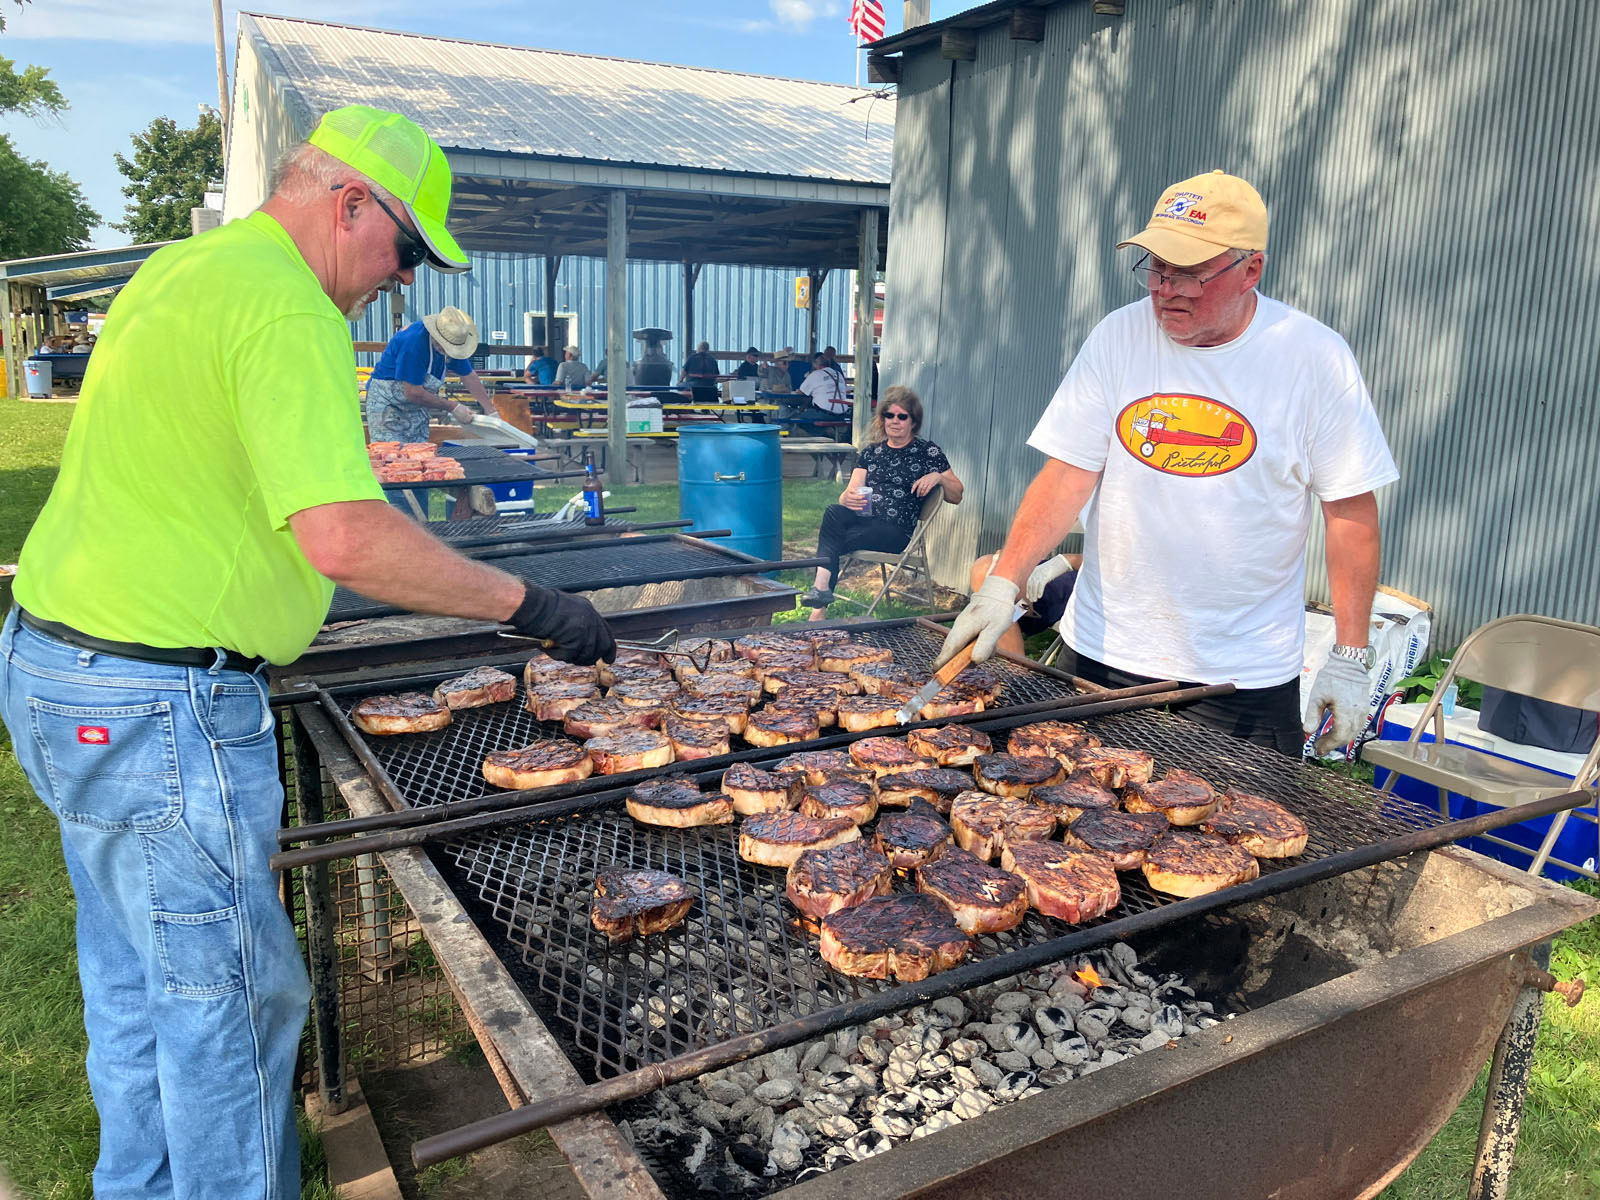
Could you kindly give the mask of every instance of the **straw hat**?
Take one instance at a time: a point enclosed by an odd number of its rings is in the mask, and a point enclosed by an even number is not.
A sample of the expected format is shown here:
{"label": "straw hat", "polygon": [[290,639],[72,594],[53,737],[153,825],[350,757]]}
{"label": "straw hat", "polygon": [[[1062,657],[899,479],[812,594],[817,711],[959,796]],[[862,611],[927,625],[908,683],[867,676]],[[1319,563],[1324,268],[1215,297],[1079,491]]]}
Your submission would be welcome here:
{"label": "straw hat", "polygon": [[787,361],[793,358],[795,353],[793,348],[786,346],[773,357],[775,362]]}
{"label": "straw hat", "polygon": [[446,354],[457,359],[467,358],[477,349],[480,340],[478,328],[472,319],[460,309],[450,306],[437,313],[423,316],[423,323],[429,334]]}

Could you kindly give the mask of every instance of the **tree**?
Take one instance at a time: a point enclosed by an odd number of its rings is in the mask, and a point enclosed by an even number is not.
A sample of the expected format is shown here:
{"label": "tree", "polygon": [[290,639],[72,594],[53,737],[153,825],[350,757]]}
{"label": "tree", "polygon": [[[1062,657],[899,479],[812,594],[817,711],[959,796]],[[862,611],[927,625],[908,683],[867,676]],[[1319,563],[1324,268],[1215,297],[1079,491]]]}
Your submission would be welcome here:
{"label": "tree", "polygon": [[86,202],[77,183],[64,173],[51,171],[46,163],[21,157],[7,135],[0,134],[0,260],[62,253],[86,248],[91,229],[101,221],[98,213]]}
{"label": "tree", "polygon": [[[0,33],[4,32],[6,28],[4,10],[3,6],[0,6]],[[19,9],[29,0],[15,0]]]}
{"label": "tree", "polygon": [[54,81],[48,78],[48,69],[29,65],[18,73],[14,60],[0,56],[0,116],[14,112],[36,118],[62,113],[69,106]]}
{"label": "tree", "polygon": [[201,205],[207,182],[222,177],[221,123],[215,110],[203,110],[194,128],[182,129],[170,117],[158,117],[142,132],[133,136],[133,161],[118,153],[114,155],[118,171],[131,181],[121,190],[130,201],[123,222],[112,227],[130,233],[136,243],[177,239],[191,234],[190,209]]}

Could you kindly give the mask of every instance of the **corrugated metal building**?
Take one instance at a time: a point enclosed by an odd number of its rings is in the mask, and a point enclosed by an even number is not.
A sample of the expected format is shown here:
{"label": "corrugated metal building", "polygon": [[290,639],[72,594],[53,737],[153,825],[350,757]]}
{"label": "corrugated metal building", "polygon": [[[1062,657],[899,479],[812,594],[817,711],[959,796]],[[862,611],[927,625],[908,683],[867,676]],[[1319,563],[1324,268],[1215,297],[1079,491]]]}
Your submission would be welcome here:
{"label": "corrugated metal building", "polygon": [[[451,304],[472,315],[486,341],[499,330],[511,344],[533,345],[543,341],[543,322],[527,316],[546,312],[542,258],[474,252],[471,272],[455,276],[427,270],[418,272],[414,285],[404,289],[405,324]],[[715,265],[705,266],[695,291],[695,335],[718,349],[740,349],[752,343],[767,351],[806,345],[808,313],[794,306],[793,270]],[[584,361],[594,367],[605,355],[605,260],[590,258],[564,258],[554,288],[555,313],[572,315]],[[688,351],[682,346],[684,299],[681,268],[670,263],[634,261],[628,265],[628,327],[658,326],[680,335],[668,348],[670,357],[681,361]],[[843,349],[850,345],[852,276],[844,272],[830,273],[820,294],[819,339]],[[356,341],[386,341],[391,327],[387,306],[379,301],[351,328]],[[507,369],[518,365],[509,358],[491,358],[488,366]],[[362,353],[357,362],[375,363],[377,354]]]}
{"label": "corrugated metal building", "polygon": [[[1585,0],[1320,0],[1127,0],[1125,15],[1098,15],[1089,0],[1000,1],[878,43],[879,72],[899,75],[883,379],[913,384],[930,404],[930,429],[969,486],[969,500],[943,517],[936,564],[943,582],[963,586],[967,562],[998,545],[1042,456],[1022,445],[1084,337],[1102,315],[1142,294],[1114,242],[1142,227],[1163,185],[1217,166],[1254,181],[1272,213],[1271,245],[1263,291],[1307,311],[1346,335],[1361,363],[1404,478],[1381,493],[1384,581],[1436,605],[1435,644],[1447,647],[1488,617],[1527,610],[1588,622],[1600,620],[1600,423],[1597,419],[1600,241],[1600,6]],[[1308,596],[1326,596],[1319,530],[1311,554]]]}

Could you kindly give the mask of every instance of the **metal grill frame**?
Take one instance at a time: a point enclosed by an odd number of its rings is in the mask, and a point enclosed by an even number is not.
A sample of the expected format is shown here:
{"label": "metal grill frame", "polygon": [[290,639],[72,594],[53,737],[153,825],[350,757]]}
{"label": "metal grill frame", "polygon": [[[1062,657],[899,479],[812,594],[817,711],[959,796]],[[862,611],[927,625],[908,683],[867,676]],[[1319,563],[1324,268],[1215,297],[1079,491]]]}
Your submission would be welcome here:
{"label": "metal grill frame", "polygon": [[519,482],[544,482],[579,477],[586,473],[582,467],[550,470],[537,465],[528,457],[504,454],[488,446],[441,446],[437,447],[439,456],[453,458],[462,464],[464,477],[457,479],[390,483],[379,481],[381,488],[386,491],[421,490]]}

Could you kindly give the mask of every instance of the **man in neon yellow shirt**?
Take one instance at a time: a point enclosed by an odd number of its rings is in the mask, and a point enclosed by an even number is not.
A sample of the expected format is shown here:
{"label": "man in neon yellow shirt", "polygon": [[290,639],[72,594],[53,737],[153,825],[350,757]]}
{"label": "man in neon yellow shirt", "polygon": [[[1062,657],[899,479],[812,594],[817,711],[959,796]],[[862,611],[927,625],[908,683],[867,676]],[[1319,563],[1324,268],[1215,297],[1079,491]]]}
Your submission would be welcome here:
{"label": "man in neon yellow shirt", "polygon": [[445,226],[452,178],[443,154],[419,127],[394,114],[355,105],[325,115],[307,143],[287,155],[259,212],[153,254],[114,305],[89,371],[53,493],[24,546],[10,614],[0,635],[0,709],[30,783],[58,818],[76,896],[90,1081],[102,1121],[96,1197],[297,1197],[300,1185],[290,1079],[309,993],[295,938],[267,865],[283,800],[262,668],[299,657],[324,619],[335,583],[412,610],[505,621],[577,662],[615,655],[606,622],[582,599],[538,588],[454,553],[385,502],[364,453],[348,323],[387,285],[408,284],[423,261],[445,272],[468,268]]}

